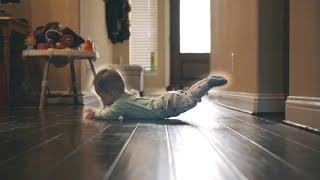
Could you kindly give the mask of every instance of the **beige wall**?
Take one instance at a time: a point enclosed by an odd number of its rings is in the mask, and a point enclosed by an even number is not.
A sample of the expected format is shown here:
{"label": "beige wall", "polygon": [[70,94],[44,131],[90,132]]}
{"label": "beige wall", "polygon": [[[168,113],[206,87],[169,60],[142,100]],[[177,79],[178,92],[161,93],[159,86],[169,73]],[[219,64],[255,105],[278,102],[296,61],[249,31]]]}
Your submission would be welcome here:
{"label": "beige wall", "polygon": [[[227,85],[219,89],[220,92],[229,93],[222,96],[220,103],[225,103],[224,98],[228,98],[228,105],[239,109],[246,108],[245,111],[256,113],[272,111],[284,111],[284,97],[287,92],[288,70],[288,32],[288,19],[287,12],[288,0],[224,0],[212,0],[212,38],[211,61],[211,73],[225,76],[230,81]],[[235,104],[234,96],[248,103],[245,107],[240,107],[242,103]]]}
{"label": "beige wall", "polygon": [[222,90],[251,93],[283,93],[283,85],[286,80],[284,79],[283,70],[286,62],[285,51],[284,27],[283,22],[285,1],[281,0],[271,0],[267,1],[251,0],[252,1],[242,0],[237,1],[229,0],[214,0],[212,3],[212,43],[211,66],[211,71],[216,74],[223,74],[229,79],[230,83]]}
{"label": "beige wall", "polygon": [[290,0],[290,64],[289,68],[290,74],[290,81],[289,96],[286,103],[286,120],[292,121],[292,122],[309,126],[316,128],[320,128],[320,85],[319,81],[320,73],[319,69],[320,65],[320,58],[319,54],[320,46],[320,1],[318,0]]}
{"label": "beige wall", "polygon": [[167,33],[167,29],[168,27],[164,24],[166,23],[166,19],[169,15],[164,13],[168,12],[166,8],[166,0],[158,0],[158,50],[156,55],[158,55],[156,57],[158,61],[158,70],[156,74],[150,74],[145,76],[145,87],[148,88],[163,88],[167,85],[165,83],[166,74],[165,76],[166,70],[166,63],[169,63],[166,58],[167,52],[165,46],[166,46],[169,40],[166,33]]}
{"label": "beige wall", "polygon": [[5,10],[12,15],[17,18],[24,18],[28,20],[30,20],[30,1],[32,0],[21,0],[20,3],[8,4],[1,4],[1,9],[4,10]]}
{"label": "beige wall", "polygon": [[[228,91],[234,91],[256,93],[258,89],[257,78],[257,71],[258,45],[257,36],[258,38],[257,17],[257,1],[244,1],[222,0],[214,0],[212,3],[212,27],[211,72],[215,74],[221,74],[228,78],[229,82],[227,86],[221,89]],[[234,53],[234,57],[232,57],[232,53]]]}
{"label": "beige wall", "polygon": [[291,33],[290,42],[290,96],[297,96],[320,97],[320,79],[319,81],[320,73],[320,20],[320,0],[291,0],[291,20],[290,33]]}
{"label": "beige wall", "polygon": [[129,48],[130,43],[129,40],[127,40],[121,43],[113,44],[112,49],[113,54],[112,59],[112,63],[117,64],[119,63],[119,58],[122,57],[123,62],[121,63],[125,64],[129,64],[130,52],[130,46]]}
{"label": "beige wall", "polygon": [[[113,48],[111,43],[107,35],[107,31],[105,17],[105,4],[103,0],[80,0],[81,24],[81,35],[85,38],[90,38],[94,42],[97,52],[99,52],[99,57],[95,63],[96,69],[99,70],[106,67],[107,65],[112,63],[113,55]],[[93,76],[90,68],[87,62],[83,62],[82,65],[81,75],[82,79],[82,90],[86,91],[92,88],[92,84]]]}

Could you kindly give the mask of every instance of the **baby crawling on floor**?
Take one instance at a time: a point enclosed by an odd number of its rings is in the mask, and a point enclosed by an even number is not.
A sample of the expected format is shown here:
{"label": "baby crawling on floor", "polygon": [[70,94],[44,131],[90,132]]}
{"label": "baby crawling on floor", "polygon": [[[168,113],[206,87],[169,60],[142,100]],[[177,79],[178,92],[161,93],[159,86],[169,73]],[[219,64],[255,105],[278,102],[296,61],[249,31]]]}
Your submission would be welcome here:
{"label": "baby crawling on floor", "polygon": [[201,99],[211,88],[224,85],[228,82],[223,77],[215,76],[209,76],[199,81],[186,91],[169,91],[157,98],[153,99],[141,97],[125,92],[125,87],[124,82],[120,74],[115,69],[104,69],[97,73],[93,82],[96,92],[100,97],[105,108],[101,110],[89,109],[91,108],[85,110],[85,118],[90,120],[95,119],[99,120],[103,119],[108,120],[123,119],[128,119],[151,120],[160,119],[178,116],[180,114],[187,111],[196,106],[197,103],[201,101]]}

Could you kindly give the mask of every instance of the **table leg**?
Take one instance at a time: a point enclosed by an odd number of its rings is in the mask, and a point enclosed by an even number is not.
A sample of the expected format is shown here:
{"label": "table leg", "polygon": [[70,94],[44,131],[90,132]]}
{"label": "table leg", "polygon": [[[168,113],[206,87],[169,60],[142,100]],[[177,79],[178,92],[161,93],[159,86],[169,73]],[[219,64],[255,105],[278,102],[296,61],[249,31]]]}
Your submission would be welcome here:
{"label": "table leg", "polygon": [[96,73],[94,65],[91,58],[90,60],[89,58],[89,63],[94,76],[96,75]]}
{"label": "table leg", "polygon": [[77,91],[76,80],[74,60],[70,60],[70,66],[71,74],[72,86],[73,94],[74,104],[77,105],[78,103],[78,95]]}
{"label": "table leg", "polygon": [[39,109],[41,110],[45,107],[46,99],[46,93],[48,82],[48,75],[50,62],[48,59],[45,64],[45,68],[44,69],[42,81],[41,86],[42,90],[41,88],[41,93],[40,102]]}

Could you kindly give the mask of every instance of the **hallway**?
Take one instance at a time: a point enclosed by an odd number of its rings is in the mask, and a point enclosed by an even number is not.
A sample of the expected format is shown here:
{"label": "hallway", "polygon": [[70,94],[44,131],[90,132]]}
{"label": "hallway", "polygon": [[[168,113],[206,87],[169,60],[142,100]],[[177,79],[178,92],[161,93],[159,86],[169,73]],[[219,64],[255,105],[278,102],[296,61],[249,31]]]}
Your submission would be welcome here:
{"label": "hallway", "polygon": [[113,122],[81,120],[82,107],[76,108],[69,107],[51,106],[43,114],[32,108],[19,108],[1,112],[0,121],[0,179],[88,179],[92,180],[99,179],[175,179],[179,180],[196,179],[202,180],[211,179],[320,179],[320,136],[313,134],[279,123],[265,119],[261,119],[216,105],[205,99],[196,108],[174,119],[167,121],[162,120],[154,122],[113,121]]}

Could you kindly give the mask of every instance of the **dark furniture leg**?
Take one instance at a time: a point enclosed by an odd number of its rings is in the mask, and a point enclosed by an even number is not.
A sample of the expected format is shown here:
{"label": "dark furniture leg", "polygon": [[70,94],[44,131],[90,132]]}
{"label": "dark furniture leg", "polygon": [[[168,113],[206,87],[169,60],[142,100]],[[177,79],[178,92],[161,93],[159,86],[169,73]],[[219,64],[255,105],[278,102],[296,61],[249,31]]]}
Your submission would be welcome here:
{"label": "dark furniture leg", "polygon": [[96,75],[96,73],[95,68],[93,64],[92,59],[89,59],[89,63],[94,76]]}
{"label": "dark furniture leg", "polygon": [[74,104],[77,105],[78,105],[78,96],[76,82],[75,69],[74,64],[74,60],[72,60],[74,59],[70,60],[70,68],[71,72],[72,88],[73,94]]}

